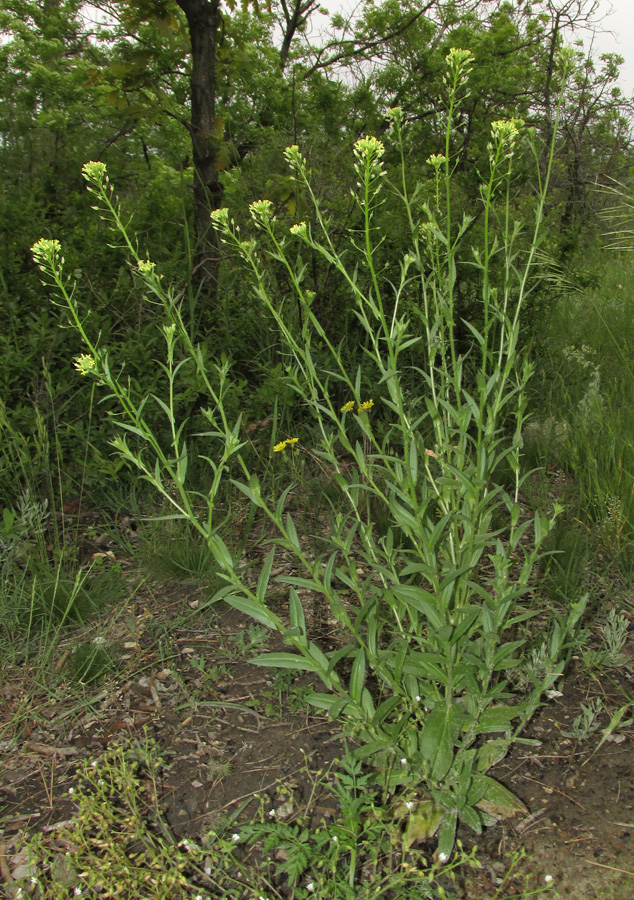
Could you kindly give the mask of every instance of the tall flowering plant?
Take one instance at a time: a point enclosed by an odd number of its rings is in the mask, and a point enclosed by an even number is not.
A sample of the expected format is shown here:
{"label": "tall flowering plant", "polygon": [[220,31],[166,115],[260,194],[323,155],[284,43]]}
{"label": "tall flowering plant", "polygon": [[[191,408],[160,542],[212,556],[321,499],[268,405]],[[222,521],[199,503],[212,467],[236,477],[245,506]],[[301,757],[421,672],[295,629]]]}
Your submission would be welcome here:
{"label": "tall flowering plant", "polygon": [[[489,147],[489,170],[481,185],[483,223],[479,247],[467,247],[471,220],[453,217],[451,188],[455,165],[451,149],[458,101],[467,94],[471,53],[453,49],[446,59],[447,114],[444,148],[429,158],[433,199],[423,203],[421,190],[409,192],[401,110],[391,110],[392,136],[401,161],[398,184],[388,182],[382,141],[365,136],[354,147],[359,225],[344,252],[338,249],[312,186],[309,165],[296,145],[285,152],[291,173],[312,204],[312,225],[302,221],[287,229],[266,199],[250,204],[254,235],[245,239],[225,208],[211,214],[221,238],[242,260],[256,299],[275,320],[288,360],[287,379],[314,422],[312,451],[341,493],[321,553],[316,557],[285,506],[292,483],[274,501],[240,455],[239,422],[229,423],[223,404],[229,373],[225,363],[210,374],[184,328],[174,296],[128,238],[102,164],[88,164],[83,172],[100,208],[124,235],[139,276],[165,310],[168,398],[172,398],[179,369],[174,350],[178,342],[196,365],[209,393],[211,430],[203,437],[216,442],[216,457],[207,452],[213,483],[205,499],[194,493],[187,481],[187,445],[171,402],[155,398],[170,424],[170,447],[164,448],[144,419],[145,398],[138,402],[110,367],[107,353],[89,341],[73,290],[64,276],[60,245],[40,240],[33,251],[47,279],[54,283],[89,351],[77,359],[78,371],[103,383],[118,400],[125,417],[120,424],[138,443],[132,448],[125,434],[114,439],[115,448],[205,537],[227,583],[216,596],[281,635],[289,650],[259,655],[255,664],[315,673],[325,687],[308,701],[338,720],[354,739],[357,757],[372,764],[385,798],[405,821],[402,838],[407,846],[437,834],[440,858],[451,852],[459,819],[475,830],[523,808],[518,798],[487,773],[507,752],[563,671],[566,649],[583,608],[583,600],[554,622],[539,651],[527,661],[520,626],[535,614],[528,601],[531,573],[557,512],[525,519],[519,504],[521,433],[530,368],[518,352],[519,330],[533,258],[538,242],[552,159],[537,169],[538,186],[529,240],[519,247],[524,227],[511,222],[510,189],[515,154],[525,140],[538,153],[518,121],[493,122]],[[314,293],[306,286],[305,253],[318,254],[341,276],[366,337],[364,376],[377,386],[372,398],[362,395],[362,371],[350,372],[313,308]],[[215,522],[216,497],[233,457],[245,475],[231,484],[270,520],[275,536],[254,588],[244,579]],[[377,211],[387,190],[398,195],[409,230],[409,243],[390,282],[376,261],[383,238],[377,225]],[[466,251],[480,274],[480,317],[467,325],[473,338],[469,353],[462,352],[456,334],[456,263]],[[300,589],[323,599],[345,640],[336,650],[326,650],[308,631]],[[288,588],[289,616],[284,618],[268,605],[275,557],[281,549],[292,555],[299,573],[275,578]],[[266,270],[272,260],[286,270],[299,314],[290,319],[269,288]],[[302,452],[298,435],[276,443],[273,453]],[[503,461],[516,476],[511,491],[495,480]],[[419,350],[415,390],[405,351]],[[414,320],[407,313],[414,297],[421,297]],[[377,513],[388,527],[377,528]]]}

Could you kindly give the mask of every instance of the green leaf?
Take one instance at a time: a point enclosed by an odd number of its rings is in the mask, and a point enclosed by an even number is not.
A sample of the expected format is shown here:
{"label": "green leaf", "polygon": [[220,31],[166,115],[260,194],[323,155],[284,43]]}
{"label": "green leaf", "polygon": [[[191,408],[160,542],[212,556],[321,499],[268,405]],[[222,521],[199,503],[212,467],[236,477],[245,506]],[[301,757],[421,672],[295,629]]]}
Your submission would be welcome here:
{"label": "green leaf", "polygon": [[437,630],[441,629],[445,624],[444,617],[440,608],[438,599],[433,595],[427,591],[419,587],[412,585],[398,585],[391,588],[392,593],[398,598],[409,604],[424,615],[432,627]]}
{"label": "green leaf", "polygon": [[477,768],[479,772],[484,773],[503,759],[507,754],[510,742],[509,740],[502,738],[497,738],[489,741],[484,744],[478,749]]}
{"label": "green leaf", "polygon": [[443,853],[443,858],[449,859],[452,853],[455,841],[457,822],[457,813],[454,811],[445,812],[438,834],[438,842],[437,853],[439,858]]}
{"label": "green leaf", "polygon": [[[469,793],[468,802],[497,820],[509,817],[519,812],[526,813],[526,808],[522,801],[508,789],[491,777],[483,774],[475,774],[473,780],[473,784]],[[470,800],[471,796],[479,798],[474,802]]]}
{"label": "green leaf", "polygon": [[253,665],[286,669],[290,669],[298,671],[305,671],[318,672],[318,667],[313,661],[301,656],[295,654],[279,652],[274,652],[261,655],[251,661]]}
{"label": "green leaf", "polygon": [[248,598],[237,595],[229,595],[224,598],[225,602],[264,625],[273,630],[280,630],[280,623],[278,618],[265,607]]}
{"label": "green leaf", "polygon": [[266,598],[266,593],[274,560],[275,552],[275,547],[273,547],[269,553],[260,573],[258,580],[256,591],[257,600],[263,604]]}
{"label": "green leaf", "polygon": [[445,658],[439,654],[423,653],[413,651],[408,654],[405,662],[403,666],[403,674],[427,680],[430,678],[443,684],[447,684],[447,674],[442,667],[446,662]]}
{"label": "green leaf", "polygon": [[383,701],[376,710],[371,723],[375,726],[380,726],[385,720],[396,707],[400,705],[401,701],[399,697],[393,696]]}
{"label": "green leaf", "polygon": [[301,548],[296,528],[290,514],[287,514],[286,519],[286,533],[289,540],[293,547],[297,549],[297,550],[301,550]]}
{"label": "green leaf", "polygon": [[290,623],[292,628],[298,629],[300,634],[304,636],[306,632],[305,620],[303,608],[300,598],[294,588],[291,588],[289,597],[290,613]]}
{"label": "green leaf", "polygon": [[231,483],[257,507],[262,507],[262,498],[252,490],[252,488],[241,482],[231,479]]}
{"label": "green leaf", "polygon": [[513,720],[518,716],[520,711],[515,707],[507,707],[495,707],[487,709],[481,716],[477,725],[474,730],[478,734],[500,731],[506,731]]}
{"label": "green leaf", "polygon": [[353,752],[354,759],[365,759],[379,753],[384,750],[392,746],[391,742],[387,739],[382,739],[371,742],[368,742],[357,748]]}
{"label": "green leaf", "polygon": [[418,522],[414,515],[393,499],[390,499],[389,506],[390,511],[395,521],[401,528],[408,529],[415,534],[418,530]]}
{"label": "green leaf", "polygon": [[441,781],[447,774],[451,768],[454,757],[455,742],[460,727],[456,723],[455,706],[448,707],[441,701],[426,718],[420,739],[420,749],[424,759],[428,762],[432,779],[437,782]]}
{"label": "green leaf", "polygon": [[313,692],[307,696],[307,702],[314,707],[330,712],[331,708],[340,700],[336,695]]}
{"label": "green leaf", "polygon": [[418,471],[418,456],[416,439],[414,436],[410,442],[409,453],[409,457],[410,477],[413,485],[417,485]]}
{"label": "green leaf", "polygon": [[470,806],[464,806],[459,812],[459,818],[469,827],[479,835],[482,831],[482,818],[477,810]]}
{"label": "green leaf", "polygon": [[365,651],[361,648],[358,652],[352,668],[350,679],[350,693],[355,702],[361,703],[362,690],[364,685],[366,668],[365,663]]}
{"label": "green leaf", "polygon": [[221,537],[217,534],[213,534],[208,537],[208,546],[214,558],[221,568],[227,571],[233,571],[234,566],[232,558],[229,551]]}

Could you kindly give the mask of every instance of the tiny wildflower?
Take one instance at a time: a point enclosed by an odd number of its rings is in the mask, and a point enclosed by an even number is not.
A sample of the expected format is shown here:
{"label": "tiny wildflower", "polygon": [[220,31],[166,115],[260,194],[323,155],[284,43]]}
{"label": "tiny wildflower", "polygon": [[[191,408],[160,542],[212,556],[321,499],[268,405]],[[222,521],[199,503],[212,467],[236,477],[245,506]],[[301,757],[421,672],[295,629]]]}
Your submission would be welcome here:
{"label": "tiny wildflower", "polygon": [[101,180],[106,174],[106,163],[95,161],[89,161],[82,166],[82,173],[86,179],[95,180]]}
{"label": "tiny wildflower", "polygon": [[437,169],[441,167],[446,161],[446,157],[442,154],[432,154],[427,158],[426,163]]}
{"label": "tiny wildflower", "polygon": [[546,884],[549,884],[553,882],[553,876],[549,874],[548,874],[544,876],[544,880]]}
{"label": "tiny wildflower", "polygon": [[253,201],[249,206],[251,216],[256,225],[260,227],[266,226],[275,219],[272,201],[266,199]]}
{"label": "tiny wildflower", "polygon": [[273,447],[273,452],[280,452],[284,450],[286,446],[287,442],[288,441],[281,441]]}
{"label": "tiny wildflower", "polygon": [[420,702],[421,701],[421,697],[420,695],[416,695],[415,700],[416,702]]}
{"label": "tiny wildflower", "polygon": [[338,841],[338,835],[337,837],[336,835],[332,837],[332,841],[335,843],[339,842]]}
{"label": "tiny wildflower", "polygon": [[210,218],[213,224],[218,230],[225,231],[229,231],[229,212],[228,208],[221,208],[212,211],[210,214]]}
{"label": "tiny wildflower", "polygon": [[359,408],[358,406],[358,413],[362,413],[361,412],[370,410],[374,405],[374,401],[371,399],[363,402]]}
{"label": "tiny wildflower", "polygon": [[354,154],[356,158],[355,167],[357,173],[361,178],[361,170],[366,168],[371,178],[375,178],[385,176],[386,172],[382,167],[382,160],[385,150],[384,146],[375,136],[367,136],[358,140],[354,146]]}
{"label": "tiny wildflower", "polygon": [[407,801],[406,800],[405,805],[408,810],[410,810],[412,809],[414,805],[413,801]]}
{"label": "tiny wildflower", "polygon": [[400,761],[402,765],[406,765],[407,763],[407,759],[405,758],[401,758]]}
{"label": "tiny wildflower", "polygon": [[232,835],[232,839],[234,843],[238,843],[240,840],[240,834],[238,833],[233,833]]}
{"label": "tiny wildflower", "polygon": [[151,262],[152,261],[145,259],[147,260],[137,260],[137,267],[140,273],[145,276],[150,276],[154,274],[155,268],[155,263]]}
{"label": "tiny wildflower", "polygon": [[55,239],[48,239],[40,238],[31,248],[32,253],[37,257],[54,255],[57,253],[61,252],[61,245],[59,241]]}
{"label": "tiny wildflower", "polygon": [[354,401],[348,401],[347,403],[342,406],[340,410],[342,413],[346,413],[352,410],[354,406]]}
{"label": "tiny wildflower", "polygon": [[307,237],[307,225],[303,220],[302,222],[295,224],[290,227],[290,233],[294,235],[299,236],[303,238]]}
{"label": "tiny wildflower", "polygon": [[275,808],[274,808],[269,811],[268,815],[272,818],[276,816],[276,812]]}
{"label": "tiny wildflower", "polygon": [[438,859],[440,863],[443,863],[447,862],[448,858],[449,858],[447,853],[443,852],[442,852],[438,854]]}
{"label": "tiny wildflower", "polygon": [[293,445],[297,443],[299,439],[298,437],[292,437],[294,438],[287,439],[286,442],[289,445]]}
{"label": "tiny wildflower", "polygon": [[513,142],[519,134],[519,130],[524,124],[523,120],[519,119],[511,119],[509,120],[499,120],[492,122],[491,127],[493,137],[502,143],[507,142]]}
{"label": "tiny wildflower", "polygon": [[203,896],[200,894],[196,894],[194,900],[203,900]]}
{"label": "tiny wildflower", "polygon": [[71,795],[74,793],[74,788],[72,787],[71,786],[68,790],[68,794]]}
{"label": "tiny wildflower", "polygon": [[284,152],[284,155],[289,165],[293,170],[300,171],[306,167],[306,159],[302,156],[298,146],[297,145],[293,145],[286,148]]}
{"label": "tiny wildflower", "polygon": [[36,885],[38,884],[38,880],[37,877],[31,875],[30,882],[32,885]]}
{"label": "tiny wildflower", "polygon": [[311,881],[306,884],[306,888],[309,892],[313,892],[314,890],[314,885]]}
{"label": "tiny wildflower", "polygon": [[386,118],[390,121],[391,124],[397,127],[401,126],[403,119],[403,111],[401,107],[394,107],[387,110],[385,114]]}
{"label": "tiny wildflower", "polygon": [[90,355],[82,354],[74,359],[74,366],[81,375],[87,375],[95,369],[96,364],[95,359]]}
{"label": "tiny wildflower", "polygon": [[77,896],[82,896],[82,892],[81,888],[77,887],[75,887],[74,890],[74,895]]}
{"label": "tiny wildflower", "polygon": [[457,48],[451,48],[446,57],[446,61],[449,66],[456,65],[460,67],[466,64],[473,62],[473,55],[471,51],[467,49]]}

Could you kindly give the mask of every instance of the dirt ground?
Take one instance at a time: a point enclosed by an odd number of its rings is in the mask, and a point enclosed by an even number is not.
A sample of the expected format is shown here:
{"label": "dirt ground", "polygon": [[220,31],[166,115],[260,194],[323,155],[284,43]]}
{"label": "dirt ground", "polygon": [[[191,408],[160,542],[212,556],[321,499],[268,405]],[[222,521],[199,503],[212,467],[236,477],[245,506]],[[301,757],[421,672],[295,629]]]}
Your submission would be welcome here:
{"label": "dirt ground", "polygon": [[[75,808],[69,793],[80,760],[99,756],[114,740],[154,737],[164,761],[161,804],[174,835],[199,839],[217,818],[243,806],[241,816],[248,817],[256,808],[255,793],[269,795],[272,806],[280,780],[300,791],[307,766],[314,771],[343,753],[335,722],[305,712],[301,697],[310,682],[282,677],[249,662],[263,636],[234,611],[220,605],[204,610],[205,592],[201,587],[174,583],[141,587],[123,612],[119,611],[107,628],[107,645],[118,647],[117,672],[87,688],[82,699],[62,678],[39,691],[29,684],[29,673],[5,670],[0,683],[0,842],[3,878],[8,882],[20,858],[15,855],[20,831],[52,833],[57,823],[72,819]],[[620,726],[597,751],[602,729],[583,740],[563,736],[580,712],[580,703],[602,698],[601,729],[608,724],[611,714],[634,696],[632,666],[625,666],[593,679],[574,661],[560,697],[547,702],[525,735],[542,741],[539,748],[517,745],[492,774],[521,797],[530,813],[491,827],[477,841],[482,868],[457,878],[464,900],[518,896],[522,878],[511,879],[497,896],[514,851],[524,847],[527,855],[517,870],[518,877],[532,871],[536,888],[550,875],[562,900],[631,900],[634,896],[634,728]],[[76,637],[59,645],[51,668],[63,674],[66,654],[71,654]],[[465,830],[459,835],[466,846],[473,846],[473,834]],[[323,816],[336,816],[336,808],[318,810]]]}

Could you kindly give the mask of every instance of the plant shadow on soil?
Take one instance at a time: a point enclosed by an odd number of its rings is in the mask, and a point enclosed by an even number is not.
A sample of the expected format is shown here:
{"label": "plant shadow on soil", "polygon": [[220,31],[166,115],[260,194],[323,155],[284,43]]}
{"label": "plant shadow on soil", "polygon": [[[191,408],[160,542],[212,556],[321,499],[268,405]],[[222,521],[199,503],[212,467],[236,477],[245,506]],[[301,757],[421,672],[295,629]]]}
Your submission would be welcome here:
{"label": "plant shadow on soil", "polygon": [[[310,685],[309,675],[293,679],[253,665],[248,660],[262,648],[278,649],[237,612],[221,605],[205,609],[207,591],[198,584],[173,582],[142,586],[102,630],[109,646],[118,648],[117,675],[86,686],[82,703],[61,676],[64,654],[91,635],[74,635],[63,640],[51,665],[60,673],[60,682],[34,689],[29,670],[5,670],[0,686],[3,698],[0,725],[0,847],[5,880],[20,842],[20,831],[55,835],[55,824],[72,819],[76,808],[69,793],[80,761],[99,757],[110,745],[152,738],[162,759],[160,806],[175,839],[200,839],[218,820],[240,810],[238,822],[253,817],[262,795],[267,809],[279,804],[281,784],[301,803],[308,788],[307,772],[325,768],[344,753],[337,723],[305,710],[301,695]],[[584,701],[599,697],[603,701],[602,728],[634,692],[631,665],[612,670],[605,677],[592,678],[574,660],[561,696],[549,702],[534,719],[525,735],[542,741],[538,749],[517,745],[492,773],[524,801],[529,814],[499,823],[477,838],[464,828],[458,835],[467,849],[477,842],[481,869],[459,872],[451,894],[466,900],[520,897],[524,875],[533,873],[532,887],[543,887],[545,875],[551,876],[562,900],[629,900],[634,894],[634,736],[631,725],[619,730],[594,753],[601,739],[601,729],[583,741],[566,736]],[[305,597],[308,624],[326,641],[337,638],[314,598]],[[333,820],[337,806],[326,793],[314,806],[315,819]],[[511,879],[504,878],[513,853],[524,847],[526,855]]]}

